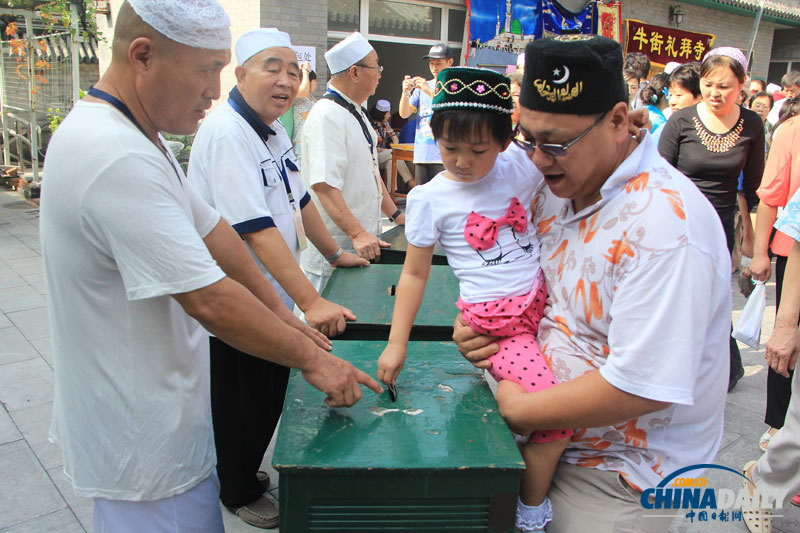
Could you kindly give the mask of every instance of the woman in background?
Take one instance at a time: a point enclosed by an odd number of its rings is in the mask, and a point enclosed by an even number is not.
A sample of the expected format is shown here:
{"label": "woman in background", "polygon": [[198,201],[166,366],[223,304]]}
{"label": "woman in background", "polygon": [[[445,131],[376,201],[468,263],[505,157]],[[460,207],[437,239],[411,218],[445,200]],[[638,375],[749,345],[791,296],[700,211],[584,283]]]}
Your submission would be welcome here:
{"label": "woman in background", "polygon": [[656,144],[661,133],[661,128],[668,121],[663,112],[668,106],[668,89],[669,75],[664,73],[660,73],[655,75],[650,79],[648,84],[641,90],[640,95],[641,100],[648,110],[650,122],[652,126],[650,132],[653,136]]}
{"label": "woman in background", "polygon": [[702,101],[702,95],[700,89],[699,64],[694,62],[682,65],[671,72],[668,84],[669,90],[669,106],[672,113],[683,108],[694,105]]}
{"label": "woman in background", "polygon": [[[664,127],[659,143],[659,151],[666,160],[692,180],[715,208],[725,232],[729,251],[734,249],[734,219],[738,210],[737,195],[739,173],[743,172],[743,189],[748,212],[758,204],[757,190],[764,170],[764,130],[760,117],[750,110],[743,108],[736,104],[745,81],[746,60],[739,48],[723,47],[708,52],[700,68],[700,89],[703,98],[701,102],[676,111]],[[732,389],[744,373],[736,339],[730,338],[730,370],[728,391]]]}

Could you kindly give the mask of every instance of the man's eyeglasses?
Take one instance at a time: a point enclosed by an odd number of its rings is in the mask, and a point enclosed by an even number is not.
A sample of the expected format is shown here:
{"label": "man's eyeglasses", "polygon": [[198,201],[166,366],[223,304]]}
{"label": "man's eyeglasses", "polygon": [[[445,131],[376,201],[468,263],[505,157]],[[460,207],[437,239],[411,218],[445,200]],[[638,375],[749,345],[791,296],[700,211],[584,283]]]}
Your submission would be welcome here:
{"label": "man's eyeglasses", "polygon": [[606,113],[603,113],[596,121],[575,138],[567,143],[563,144],[538,144],[534,141],[528,141],[520,138],[520,128],[518,124],[513,133],[512,139],[515,144],[527,152],[531,157],[537,148],[546,154],[552,157],[563,157],[567,155],[567,150],[581,140],[585,136],[598,124],[605,118]]}
{"label": "man's eyeglasses", "polygon": [[379,65],[377,66],[373,66],[361,64],[357,64],[354,66],[366,68],[373,69],[377,70],[379,73],[383,73],[384,67]]}

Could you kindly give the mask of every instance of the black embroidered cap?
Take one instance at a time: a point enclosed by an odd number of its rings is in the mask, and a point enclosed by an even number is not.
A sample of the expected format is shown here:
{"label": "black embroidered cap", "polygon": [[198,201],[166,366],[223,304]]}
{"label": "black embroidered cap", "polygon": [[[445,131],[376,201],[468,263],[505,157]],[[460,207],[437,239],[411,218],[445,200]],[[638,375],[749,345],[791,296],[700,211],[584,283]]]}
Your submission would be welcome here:
{"label": "black embroidered cap", "polygon": [[511,114],[513,110],[513,102],[510,90],[510,81],[507,77],[488,69],[468,67],[452,67],[440,71],[437,76],[432,103],[433,111],[448,109],[463,109],[467,108],[491,110],[500,113]]}
{"label": "black embroidered cap", "polygon": [[627,102],[627,87],[622,75],[623,57],[621,45],[612,39],[596,35],[576,34],[536,40],[527,45],[525,53],[525,70],[519,105],[534,110],[554,113],[587,115],[609,111],[617,102]]}

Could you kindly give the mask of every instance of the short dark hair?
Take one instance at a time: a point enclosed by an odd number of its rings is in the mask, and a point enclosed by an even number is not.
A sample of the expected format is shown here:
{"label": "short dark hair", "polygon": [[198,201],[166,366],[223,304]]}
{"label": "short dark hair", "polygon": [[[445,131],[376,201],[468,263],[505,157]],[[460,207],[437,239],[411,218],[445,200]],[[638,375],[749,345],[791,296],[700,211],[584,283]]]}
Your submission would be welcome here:
{"label": "short dark hair", "polygon": [[744,83],[746,76],[745,70],[741,63],[730,57],[719,54],[706,56],[701,65],[700,72],[700,78],[703,78],[708,75],[712,71],[722,67],[726,67],[730,69],[737,78],[740,83]]}
{"label": "short dark hair", "polygon": [[670,76],[662,72],[653,76],[645,87],[640,91],[640,98],[643,104],[648,105],[658,105],[665,97],[665,91]]}
{"label": "short dark hair", "polygon": [[510,114],[473,109],[446,109],[434,111],[430,124],[433,135],[437,140],[446,136],[450,140],[456,142],[471,142],[481,138],[482,134],[487,134],[503,146],[511,139],[512,131],[512,123]]}
{"label": "short dark hair", "polygon": [[313,70],[309,72],[309,81],[313,81],[317,79],[317,75],[316,74]]}
{"label": "short dark hair", "polygon": [[630,52],[625,55],[624,69],[628,69],[629,68],[637,71],[639,79],[643,80],[648,78],[651,65],[648,56],[640,52]]}
{"label": "short dark hair", "polygon": [[752,78],[751,80],[751,84],[753,83],[757,83],[759,84],[761,88],[759,92],[767,90],[766,89],[766,82],[764,79],[758,78]]}
{"label": "short dark hair", "polygon": [[758,98],[765,97],[769,99],[770,105],[770,109],[774,104],[774,100],[772,96],[765,91],[760,91],[755,93],[749,98],[748,103],[748,107],[752,109],[753,102]]}
{"label": "short dark hair", "polygon": [[695,98],[700,97],[701,95],[699,80],[699,68],[698,64],[693,62],[693,63],[684,64],[672,71],[669,78],[669,86],[675,84],[692,93]]}
{"label": "short dark hair", "polygon": [[623,77],[633,77],[638,79],[639,77],[639,73],[636,69],[630,68],[626,68],[624,69],[623,70]]}
{"label": "short dark hair", "polygon": [[800,71],[796,70],[791,70],[781,78],[781,85],[785,87],[794,85],[800,87]]}
{"label": "short dark hair", "polygon": [[383,122],[384,118],[386,115],[387,111],[381,111],[377,109],[377,102],[369,109],[368,114],[371,119],[376,122]]}
{"label": "short dark hair", "polygon": [[790,119],[800,115],[800,97],[789,99],[783,104],[779,113],[779,118],[774,127],[774,131],[782,124]]}

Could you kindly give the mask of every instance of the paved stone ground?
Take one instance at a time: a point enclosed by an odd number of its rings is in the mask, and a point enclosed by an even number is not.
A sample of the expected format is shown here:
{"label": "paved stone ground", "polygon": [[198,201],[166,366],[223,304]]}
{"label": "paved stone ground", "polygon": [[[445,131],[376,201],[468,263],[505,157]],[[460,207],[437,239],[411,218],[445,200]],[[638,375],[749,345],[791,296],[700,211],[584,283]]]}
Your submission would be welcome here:
{"label": "paved stone ground", "polygon": [[[53,369],[47,308],[38,235],[38,209],[16,192],[0,189],[0,405],[0,532],[62,532],[66,533],[91,531],[92,501],[76,497],[63,475],[63,463],[60,450],[47,440],[53,398]],[[738,470],[746,461],[759,456],[758,438],[766,428],[763,422],[765,387],[765,369],[762,352],[743,346],[742,353],[747,374],[728,397],[723,441],[715,462]],[[723,523],[719,521],[691,522],[681,514],[676,519],[670,531],[674,533],[746,531],[742,523]],[[782,517],[776,519],[774,530],[783,533],[800,532],[800,510],[787,503]],[[732,474],[719,471],[707,471],[708,486],[718,488],[727,487],[738,491],[739,481]],[[257,532],[223,508],[224,521],[228,532]],[[764,323],[764,340],[771,333],[774,314],[774,284],[768,284],[768,309]],[[269,467],[271,448],[265,457],[264,468],[271,472],[273,483],[272,495],[277,496],[277,474]],[[735,320],[744,302],[732,282]]]}

